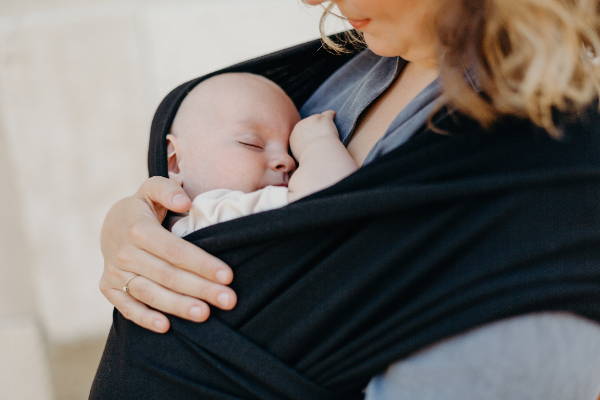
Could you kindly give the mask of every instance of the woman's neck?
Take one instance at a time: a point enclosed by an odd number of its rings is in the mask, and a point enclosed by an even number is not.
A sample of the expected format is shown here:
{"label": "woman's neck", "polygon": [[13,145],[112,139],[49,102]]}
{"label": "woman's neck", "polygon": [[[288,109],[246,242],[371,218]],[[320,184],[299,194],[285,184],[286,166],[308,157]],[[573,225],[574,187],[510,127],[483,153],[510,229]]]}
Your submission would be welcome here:
{"label": "woman's neck", "polygon": [[414,60],[412,61],[407,59],[408,63],[402,73],[406,78],[407,76],[412,77],[412,76],[423,77],[432,76],[431,82],[439,75],[439,64],[437,58],[423,58],[421,59]]}

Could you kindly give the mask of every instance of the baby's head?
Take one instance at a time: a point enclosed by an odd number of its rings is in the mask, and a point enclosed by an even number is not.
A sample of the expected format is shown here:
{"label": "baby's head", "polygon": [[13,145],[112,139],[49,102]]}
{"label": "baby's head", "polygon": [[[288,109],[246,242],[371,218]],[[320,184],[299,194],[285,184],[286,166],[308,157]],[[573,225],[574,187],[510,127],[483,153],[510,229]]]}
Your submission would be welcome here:
{"label": "baby's head", "polygon": [[167,138],[168,169],[170,177],[182,183],[185,190],[191,198],[209,190],[221,188],[251,192],[269,185],[287,185],[289,175],[295,168],[295,162],[288,152],[289,135],[300,117],[294,103],[279,86],[264,77],[246,73],[227,73],[210,78],[202,82],[187,95],[178,110]]}

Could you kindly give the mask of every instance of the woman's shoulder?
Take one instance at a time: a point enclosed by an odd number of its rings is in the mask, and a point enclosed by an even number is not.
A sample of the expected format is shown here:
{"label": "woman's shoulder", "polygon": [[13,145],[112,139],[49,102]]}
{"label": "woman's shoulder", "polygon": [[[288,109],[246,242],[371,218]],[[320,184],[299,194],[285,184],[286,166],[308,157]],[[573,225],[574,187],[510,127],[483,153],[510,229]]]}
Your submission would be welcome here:
{"label": "woman's shoulder", "polygon": [[573,149],[584,146],[594,146],[600,153],[600,114],[597,100],[584,109],[574,112],[555,112],[554,121],[556,128],[556,132],[551,132],[537,125],[526,119],[514,116],[502,116],[490,126],[485,127],[465,114],[452,114],[445,110],[447,117],[441,119],[442,123],[435,126],[462,144],[472,144],[481,146],[486,144],[492,146],[520,147],[526,149],[534,147],[540,149],[546,148]]}
{"label": "woman's shoulder", "polygon": [[557,118],[559,127],[562,127],[567,137],[571,136],[575,136],[580,133],[584,133],[596,135],[600,134],[600,100],[596,100],[583,110],[577,113],[572,113],[558,114]]}
{"label": "woman's shoulder", "polygon": [[510,178],[517,175],[536,174],[543,176],[551,171],[571,176],[578,174],[588,174],[591,170],[600,173],[600,116],[596,105],[592,105],[580,113],[557,115],[557,125],[561,133],[561,137],[553,137],[549,132],[527,120],[515,117],[503,117],[488,129],[466,115],[457,113],[438,114],[433,121],[435,129],[426,129],[417,136],[398,156],[410,153],[422,154],[414,162],[420,165],[431,165],[432,156],[439,160],[435,164],[439,169],[457,168],[456,176],[484,176],[502,174]]}

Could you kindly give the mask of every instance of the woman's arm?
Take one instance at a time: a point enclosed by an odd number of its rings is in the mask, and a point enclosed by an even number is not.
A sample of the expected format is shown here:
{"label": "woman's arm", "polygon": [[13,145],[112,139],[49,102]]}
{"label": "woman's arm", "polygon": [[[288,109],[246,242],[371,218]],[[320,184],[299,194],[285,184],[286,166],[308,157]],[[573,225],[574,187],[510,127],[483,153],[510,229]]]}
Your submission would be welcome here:
{"label": "woman's arm", "polygon": [[[105,263],[104,271],[99,284],[102,293],[126,318],[147,329],[162,333],[169,330],[169,322],[163,313],[168,313],[200,323],[208,318],[210,311],[207,302],[222,309],[232,309],[236,302],[236,294],[227,286],[233,279],[232,270],[222,261],[164,229],[161,224],[168,210],[181,213],[189,210],[191,203],[190,199],[176,182],[163,177],[154,177],[146,180],[134,195],[121,200],[112,206],[105,219],[101,234],[101,247]],[[127,293],[122,289],[126,284],[128,288]]]}
{"label": "woman's arm", "polygon": [[524,315],[494,322],[442,341],[392,365],[382,374],[372,379],[366,390],[366,400],[441,399],[453,400],[464,399],[487,399],[492,400],[515,399],[584,399],[595,400],[600,394],[600,325],[568,313],[546,312]]}

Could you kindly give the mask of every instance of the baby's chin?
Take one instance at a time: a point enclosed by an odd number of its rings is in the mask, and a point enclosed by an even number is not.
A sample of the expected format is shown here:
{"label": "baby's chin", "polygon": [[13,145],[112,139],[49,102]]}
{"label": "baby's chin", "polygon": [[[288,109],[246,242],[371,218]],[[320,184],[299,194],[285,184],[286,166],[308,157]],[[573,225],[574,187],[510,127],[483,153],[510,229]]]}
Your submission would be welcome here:
{"label": "baby's chin", "polygon": [[258,185],[250,185],[247,183],[233,183],[224,183],[220,185],[214,185],[206,186],[206,185],[201,188],[194,189],[190,188],[186,189],[184,184],[184,189],[188,195],[192,200],[201,194],[215,190],[223,189],[243,192],[248,193],[256,191],[261,189],[267,186],[267,185],[262,186]]}

